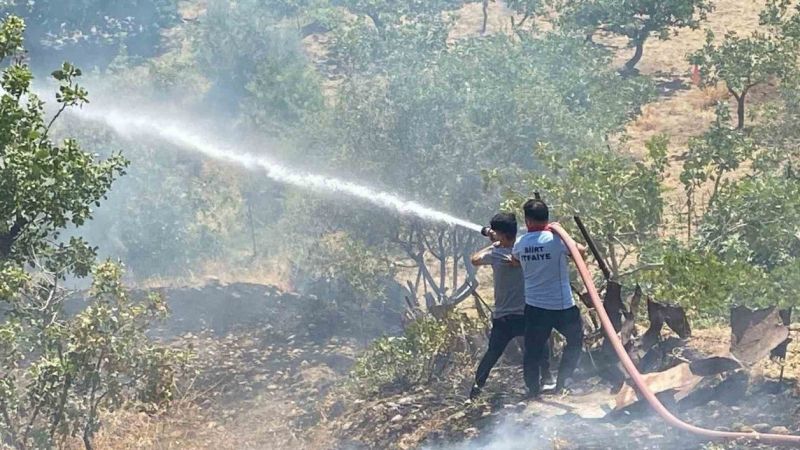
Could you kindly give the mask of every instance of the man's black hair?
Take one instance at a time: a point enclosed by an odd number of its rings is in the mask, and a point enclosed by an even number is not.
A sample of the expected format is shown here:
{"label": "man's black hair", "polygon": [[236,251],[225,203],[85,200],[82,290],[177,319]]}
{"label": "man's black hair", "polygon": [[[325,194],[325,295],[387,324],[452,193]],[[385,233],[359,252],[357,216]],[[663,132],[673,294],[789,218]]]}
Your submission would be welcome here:
{"label": "man's black hair", "polygon": [[523,209],[525,218],[531,220],[539,222],[545,222],[549,221],[549,210],[547,205],[543,201],[535,199],[528,199],[523,206]]}
{"label": "man's black hair", "polygon": [[516,217],[513,213],[502,212],[493,216],[490,222],[490,228],[496,232],[502,233],[513,239],[516,235],[518,229]]}

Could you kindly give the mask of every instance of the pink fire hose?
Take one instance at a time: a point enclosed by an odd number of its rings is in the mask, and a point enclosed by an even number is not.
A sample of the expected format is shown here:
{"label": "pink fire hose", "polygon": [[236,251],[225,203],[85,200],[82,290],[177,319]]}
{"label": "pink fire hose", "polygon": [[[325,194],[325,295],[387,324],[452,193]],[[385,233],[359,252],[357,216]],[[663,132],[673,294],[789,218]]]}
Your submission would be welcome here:
{"label": "pink fire hose", "polygon": [[552,231],[559,235],[565,243],[573,259],[599,317],[605,333],[626,371],[636,386],[639,393],[660,416],[670,426],[701,436],[711,439],[739,440],[767,444],[786,446],[800,447],[800,436],[757,433],[727,432],[705,429],[684,422],[669,412],[649,388],[633,362],[628,355],[616,332],[599,296],[591,275],[573,239],[559,224],[553,223],[550,227]]}

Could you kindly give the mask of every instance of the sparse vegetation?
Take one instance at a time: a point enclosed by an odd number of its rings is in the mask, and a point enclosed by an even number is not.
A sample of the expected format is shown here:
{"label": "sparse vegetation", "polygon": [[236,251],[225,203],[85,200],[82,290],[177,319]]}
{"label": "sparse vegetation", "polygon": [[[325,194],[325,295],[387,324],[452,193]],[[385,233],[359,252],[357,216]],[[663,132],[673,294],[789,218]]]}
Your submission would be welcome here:
{"label": "sparse vegetation", "polygon": [[[62,447],[69,439],[79,435],[86,449],[92,449],[101,414],[129,402],[156,406],[169,401],[179,354],[151,342],[146,333],[151,323],[167,312],[162,299],[154,295],[141,302],[130,298],[121,283],[121,267],[109,262],[95,266],[95,249],[76,236],[66,240],[58,238],[69,225],[79,227],[91,218],[91,206],[99,203],[117,177],[123,173],[128,162],[119,154],[101,162],[81,149],[76,141],[69,139],[58,145],[49,136],[50,127],[66,109],[87,102],[87,92],[77,83],[82,71],[67,63],[51,75],[59,83],[58,108],[51,120],[45,117],[44,104],[31,89],[31,70],[17,58],[22,50],[23,20],[10,15],[0,23],[0,59],[13,61],[3,69],[0,115],[3,144],[0,153],[0,209],[5,214],[0,229],[0,304],[4,310],[0,328],[0,356],[4,369],[0,381],[0,441],[17,449]],[[68,296],[62,285],[68,277],[83,277],[93,275],[91,295],[83,309],[75,313],[68,310]]]}
{"label": "sparse vegetation", "polygon": [[[65,2],[0,0],[0,11],[25,16],[4,18],[0,36],[3,93],[0,102],[0,355],[6,369],[0,376],[0,443],[17,448],[96,447],[96,436],[121,446],[102,417],[143,414],[133,422],[164,434],[157,417],[170,417],[170,405],[196,417],[186,422],[229,440],[254,422],[224,402],[244,402],[265,416],[292,417],[283,446],[297,445],[299,427],[337,424],[336,433],[368,432],[370,420],[389,422],[370,443],[403,442],[400,429],[408,418],[380,402],[439,395],[429,424],[407,441],[417,444],[447,423],[471,430],[487,405],[464,407],[460,384],[478,349],[483,325],[473,319],[471,289],[488,285],[467,260],[483,239],[475,232],[381,211],[363,202],[277,184],[259,174],[209,160],[157,139],[130,139],[71,115],[70,110],[90,106],[84,84],[92,86],[93,102],[187,116],[221,140],[299,168],[369,185],[482,224],[497,208],[515,209],[536,190],[544,194],[560,220],[581,214],[616,276],[641,284],[645,296],[682,305],[701,324],[724,322],[732,305],[795,307],[800,280],[800,191],[797,122],[800,118],[800,9],[791,1],[685,0],[474,1],[250,0],[85,2],[67,6]],[[216,275],[220,292],[228,281],[272,282],[317,298],[292,311],[296,331],[226,329],[220,367],[209,352],[196,379],[180,378],[188,354],[180,349],[191,337],[175,339],[173,348],[152,338],[167,312],[166,298],[130,292],[128,282],[148,286],[188,279],[203,281]],[[329,409],[345,419],[324,416],[314,402],[330,393],[351,367],[346,399],[361,402]],[[80,62],[89,74],[66,62],[33,90],[34,75],[64,59]],[[280,405],[307,400],[290,412],[263,407],[262,395]],[[68,298],[65,284],[87,287],[85,302]],[[57,90],[56,103],[39,101],[53,87]],[[488,27],[495,13],[510,27]],[[204,345],[224,339],[206,336]]]}
{"label": "sparse vegetation", "polygon": [[713,3],[709,0],[639,0],[631,1],[609,0],[580,0],[573,2],[565,2],[566,8],[565,22],[568,27],[573,26],[586,31],[589,40],[596,31],[603,31],[625,36],[628,40],[628,46],[634,49],[634,54],[625,64],[625,71],[632,72],[643,56],[645,43],[652,35],[664,40],[681,28],[697,29],[713,8]]}
{"label": "sparse vegetation", "polygon": [[430,383],[435,379],[440,380],[446,379],[454,367],[459,367],[473,358],[473,335],[479,329],[478,323],[456,314],[452,314],[441,320],[430,317],[420,318],[407,326],[403,335],[378,338],[357,361],[353,370],[353,381],[363,395],[373,395],[377,392],[404,392],[418,385]]}

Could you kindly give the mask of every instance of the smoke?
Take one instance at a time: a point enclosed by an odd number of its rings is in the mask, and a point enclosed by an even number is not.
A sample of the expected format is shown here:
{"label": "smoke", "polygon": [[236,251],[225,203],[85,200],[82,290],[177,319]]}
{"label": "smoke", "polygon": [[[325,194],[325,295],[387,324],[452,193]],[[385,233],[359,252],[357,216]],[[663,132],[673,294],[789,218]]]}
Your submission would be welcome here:
{"label": "smoke", "polygon": [[627,448],[624,444],[619,442],[619,434],[592,420],[579,419],[574,416],[541,417],[525,412],[517,412],[506,417],[496,426],[490,427],[490,431],[485,434],[462,442],[423,447],[423,450],[546,450],[574,448]]}
{"label": "smoke", "polygon": [[251,170],[262,170],[270,178],[279,182],[310,190],[335,194],[343,194],[367,201],[381,207],[405,215],[413,215],[425,220],[463,227],[480,233],[482,227],[474,223],[402,198],[389,192],[378,191],[362,185],[327,176],[302,171],[282,165],[266,157],[240,151],[213,138],[191,130],[191,126],[185,123],[148,116],[141,113],[128,113],[120,110],[92,107],[75,113],[81,118],[106,124],[122,136],[130,137],[136,135],[150,136],[159,138],[190,151],[198,152],[208,157],[222,161],[231,162]]}

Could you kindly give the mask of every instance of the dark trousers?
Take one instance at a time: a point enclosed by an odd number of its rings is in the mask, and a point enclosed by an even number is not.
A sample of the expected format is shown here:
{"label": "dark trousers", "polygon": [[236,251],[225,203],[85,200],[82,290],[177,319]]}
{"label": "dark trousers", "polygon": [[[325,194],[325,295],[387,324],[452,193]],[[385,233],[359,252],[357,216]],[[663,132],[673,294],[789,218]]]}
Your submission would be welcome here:
{"label": "dark trousers", "polygon": [[[515,337],[524,336],[525,330],[525,319],[523,315],[509,315],[492,320],[492,327],[489,340],[488,348],[477,369],[475,382],[477,386],[482,387],[484,386],[491,370],[499,359],[510,341]],[[550,353],[547,339],[544,344],[546,348],[540,357],[539,368],[544,372],[549,370],[549,359]]]}
{"label": "dark trousers", "polygon": [[540,386],[540,364],[545,355],[546,342],[554,328],[565,337],[566,342],[558,372],[557,386],[563,387],[565,380],[571,377],[578,363],[582,351],[583,331],[582,320],[577,306],[564,310],[549,310],[526,305],[524,317],[525,321],[525,350],[523,363],[525,383],[529,390],[533,392],[539,392]]}

